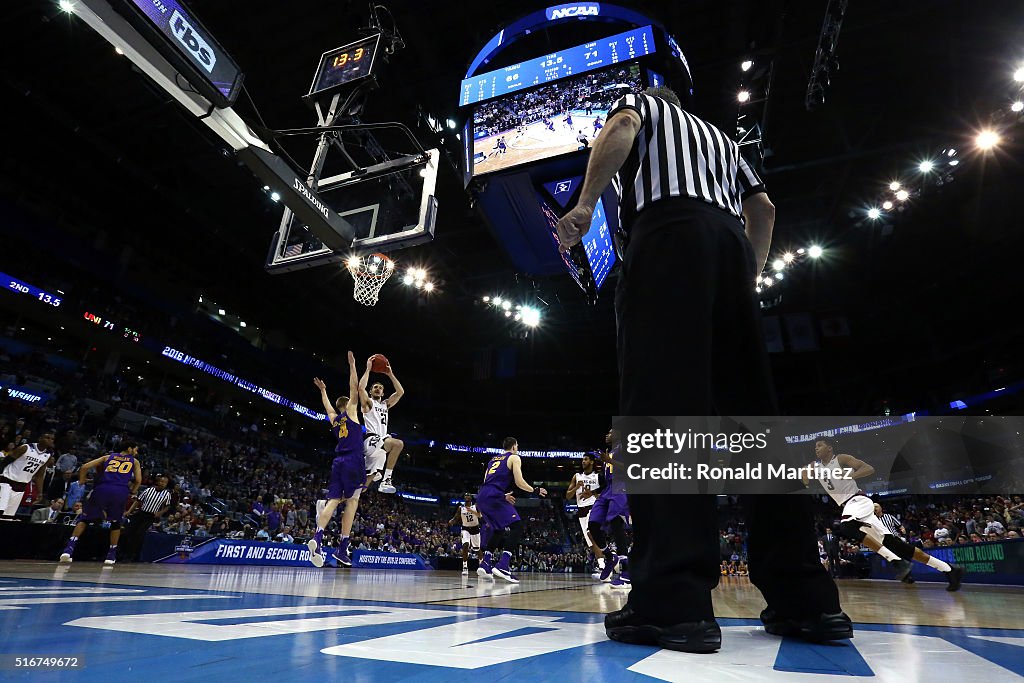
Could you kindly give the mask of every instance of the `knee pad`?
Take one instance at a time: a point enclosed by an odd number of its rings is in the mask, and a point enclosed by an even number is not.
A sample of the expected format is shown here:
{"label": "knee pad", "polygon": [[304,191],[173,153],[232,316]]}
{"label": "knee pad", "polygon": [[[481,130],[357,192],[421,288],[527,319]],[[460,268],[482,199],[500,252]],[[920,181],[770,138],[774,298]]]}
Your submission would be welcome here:
{"label": "knee pad", "polygon": [[882,546],[888,549],[904,560],[912,561],[914,554],[914,547],[908,543],[891,534],[887,534],[883,537]]}
{"label": "knee pad", "polygon": [[839,526],[839,534],[849,540],[861,543],[867,535],[862,529],[863,523],[856,520],[843,521]]}

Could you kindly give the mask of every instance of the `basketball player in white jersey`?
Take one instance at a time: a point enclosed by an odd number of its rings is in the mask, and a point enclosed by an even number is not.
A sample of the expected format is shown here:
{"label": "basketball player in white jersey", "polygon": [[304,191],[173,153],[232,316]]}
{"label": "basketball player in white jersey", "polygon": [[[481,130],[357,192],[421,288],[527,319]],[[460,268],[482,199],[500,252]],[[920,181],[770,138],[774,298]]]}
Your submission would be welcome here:
{"label": "basketball player in white jersey", "polygon": [[[951,565],[927,554],[892,534],[874,514],[874,503],[859,488],[855,480],[870,476],[875,472],[872,466],[848,454],[836,454],[833,442],[825,437],[815,441],[816,460],[811,464],[820,468],[821,474],[817,479],[829,495],[842,509],[840,533],[857,543],[861,543],[888,560],[893,561],[903,560],[920,562],[945,573],[948,582],[947,591],[955,591],[959,589],[964,572],[963,568]],[[849,477],[834,477],[835,470],[844,468],[851,468]],[[803,476],[804,485],[809,487],[809,480],[806,472]]]}
{"label": "basketball player in white jersey", "polygon": [[368,465],[376,465],[374,472],[381,467],[377,464],[382,454],[386,460],[382,480],[378,489],[379,493],[390,494],[397,492],[392,480],[393,470],[404,447],[404,442],[388,435],[389,410],[397,404],[404,394],[404,389],[388,364],[384,373],[391,381],[395,391],[388,397],[384,399],[384,385],[380,382],[373,383],[367,393],[367,385],[373,362],[373,355],[367,361],[366,369],[359,381],[359,388],[365,427],[364,454]]}
{"label": "basketball player in white jersey", "polygon": [[588,453],[583,456],[582,467],[582,472],[574,473],[566,493],[566,500],[575,494],[577,507],[577,516],[583,532],[585,541],[594,554],[597,560],[599,571],[604,569],[605,558],[602,550],[594,541],[588,529],[591,509],[597,499],[598,492],[600,488],[600,475],[594,468],[595,462],[592,454]]}
{"label": "basketball player in white jersey", "polygon": [[477,560],[479,559],[480,547],[480,515],[474,504],[472,495],[467,493],[465,497],[464,504],[460,506],[453,517],[448,523],[449,527],[453,525],[461,518],[461,524],[462,556],[463,560],[462,575],[468,575],[468,556],[471,548]]}
{"label": "basketball player in white jersey", "polygon": [[51,460],[54,443],[54,434],[49,431],[40,436],[37,443],[27,443],[17,447],[0,461],[0,517],[8,521],[12,520],[16,514],[28,485],[35,480],[35,489],[40,490],[45,471]]}

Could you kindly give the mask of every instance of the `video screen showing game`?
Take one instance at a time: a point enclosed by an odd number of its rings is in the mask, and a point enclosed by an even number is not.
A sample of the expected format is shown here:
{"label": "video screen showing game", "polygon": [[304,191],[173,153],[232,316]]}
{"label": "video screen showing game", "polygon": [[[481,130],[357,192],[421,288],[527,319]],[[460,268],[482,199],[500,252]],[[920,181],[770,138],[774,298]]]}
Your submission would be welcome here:
{"label": "video screen showing game", "polygon": [[600,133],[611,105],[625,94],[641,92],[644,88],[638,64],[632,63],[557,81],[533,90],[517,93],[485,102],[475,108],[473,115],[473,175],[492,172],[588,148]]}

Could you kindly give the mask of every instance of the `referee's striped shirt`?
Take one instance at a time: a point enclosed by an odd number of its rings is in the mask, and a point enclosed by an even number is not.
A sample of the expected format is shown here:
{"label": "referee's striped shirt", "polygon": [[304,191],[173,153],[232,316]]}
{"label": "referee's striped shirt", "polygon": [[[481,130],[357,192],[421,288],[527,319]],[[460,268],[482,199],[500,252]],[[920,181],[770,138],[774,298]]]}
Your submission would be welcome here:
{"label": "referee's striped shirt", "polygon": [[898,518],[891,514],[887,513],[883,513],[879,519],[882,523],[889,531],[892,535],[902,538],[900,531],[901,524]]}
{"label": "referee's striped shirt", "polygon": [[145,512],[155,514],[170,503],[171,497],[170,491],[166,489],[160,490],[154,487],[150,487],[141,493],[138,497],[140,508]]}
{"label": "referee's striped shirt", "polygon": [[742,201],[751,195],[765,191],[764,184],[740,154],[738,145],[719,129],[661,98],[645,94],[629,94],[617,100],[609,111],[606,121],[624,109],[633,109],[640,117],[642,125],[628,157],[613,180],[613,185],[618,196],[620,225],[628,228],[637,214],[653,203],[669,197],[688,197],[698,199],[718,207],[742,220]]}

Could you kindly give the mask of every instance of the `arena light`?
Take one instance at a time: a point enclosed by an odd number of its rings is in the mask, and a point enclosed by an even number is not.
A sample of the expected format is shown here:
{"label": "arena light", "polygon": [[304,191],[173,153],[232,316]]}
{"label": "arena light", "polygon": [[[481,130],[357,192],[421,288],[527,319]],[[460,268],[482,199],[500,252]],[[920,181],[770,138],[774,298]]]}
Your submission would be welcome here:
{"label": "arena light", "polygon": [[892,209],[894,205],[892,201],[888,200],[887,200],[882,204],[882,208],[887,211]]}
{"label": "arena light", "polygon": [[805,249],[804,248],[799,248],[797,251],[798,256],[799,255],[803,255],[805,253]]}
{"label": "arena light", "polygon": [[433,283],[428,281],[429,282],[424,283],[423,288],[426,292],[432,292],[434,289],[434,285]]}
{"label": "arena light", "polygon": [[281,195],[277,192],[272,192],[270,196],[271,200],[275,202],[279,202],[281,198]]}
{"label": "arena light", "polygon": [[240,327],[242,328],[246,328],[247,326],[248,325],[244,322],[246,321],[240,321]]}
{"label": "arena light", "polygon": [[880,218],[881,212],[878,208],[872,207],[867,212],[868,218],[872,220],[876,220]]}
{"label": "arena light", "polygon": [[778,281],[782,281],[784,278],[784,273],[782,272],[777,272],[775,275],[775,279]]}
{"label": "arena light", "polygon": [[814,245],[808,249],[808,256],[815,259],[821,257],[823,254],[823,250],[820,246]]}
{"label": "arena light", "polygon": [[909,197],[909,192],[905,190],[900,190],[895,195],[897,200],[901,201],[906,201]]}
{"label": "arena light", "polygon": [[1016,112],[1021,112],[1024,108],[1024,102],[1018,100],[1012,103],[1011,107],[1011,111]]}
{"label": "arena light", "polygon": [[501,305],[504,310],[509,311],[511,308],[511,304],[509,301],[505,300],[506,301],[503,301]]}
{"label": "arena light", "polygon": [[924,160],[919,163],[918,170],[923,173],[928,173],[932,171],[934,167],[934,162],[930,160]]}
{"label": "arena light", "polygon": [[772,263],[772,267],[776,272],[784,270],[786,263],[781,259],[777,259]]}
{"label": "arena light", "polygon": [[353,255],[346,260],[346,264],[349,269],[354,270],[359,268],[361,262],[359,256]]}
{"label": "arena light", "polygon": [[222,316],[226,315],[226,313],[225,309],[219,309],[218,312],[219,315]]}
{"label": "arena light", "polygon": [[427,277],[427,273],[425,269],[420,268],[416,270],[415,275],[416,278],[422,280]]}
{"label": "arena light", "polygon": [[[1024,66],[1020,66],[1013,74],[1014,81],[1019,82],[1024,82]],[[63,1],[61,4],[64,5]]]}
{"label": "arena light", "polygon": [[512,315],[510,311],[506,310],[504,314],[506,318],[507,317],[511,317],[511,315]]}
{"label": "arena light", "polygon": [[416,289],[420,289],[424,287],[424,282],[421,280],[414,280],[413,285]]}
{"label": "arena light", "polygon": [[74,9],[74,4],[69,0],[60,0],[58,4],[59,9],[67,13],[71,13]]}
{"label": "arena light", "polygon": [[954,148],[950,148],[946,153],[948,157],[953,157],[957,154],[957,150]]}
{"label": "arena light", "polygon": [[531,307],[523,308],[522,317],[522,322],[529,327],[535,327],[539,325],[540,321],[540,310]]}
{"label": "arena light", "polygon": [[753,60],[744,60],[741,64],[741,70],[745,72],[751,69],[753,65]]}
{"label": "arena light", "polygon": [[788,264],[794,262],[795,258],[794,254],[790,252],[786,252],[783,256],[783,261]]}
{"label": "arena light", "polygon": [[755,292],[760,293],[762,292],[762,288],[760,286],[756,286],[758,287],[755,287]]}
{"label": "arena light", "polygon": [[490,296],[484,296],[482,300],[483,300],[484,303],[486,303],[490,302],[491,298]]}
{"label": "arena light", "polygon": [[411,275],[407,274],[403,277],[402,283],[406,285],[412,285],[414,281],[414,279]]}
{"label": "arena light", "polygon": [[1001,138],[998,133],[990,129],[981,130],[976,136],[975,143],[979,150],[987,151],[992,149],[999,144]]}
{"label": "arena light", "polygon": [[115,45],[115,53],[121,56],[125,55],[124,54],[123,50],[119,47],[116,47]]}
{"label": "arena light", "polygon": [[892,181],[889,185],[889,189],[894,192],[900,189],[902,184],[898,181]]}
{"label": "arena light", "polygon": [[452,130],[456,129],[457,125],[457,122],[453,119],[448,117],[447,122],[448,128]]}
{"label": "arena light", "polygon": [[960,163],[959,160],[954,160],[956,159],[952,160],[949,163],[950,166],[956,166]]}
{"label": "arena light", "polygon": [[763,282],[764,286],[766,287],[770,287],[774,284],[774,280],[770,277],[766,277]]}
{"label": "arena light", "polygon": [[763,277],[762,275],[758,275],[756,279],[756,281],[758,284],[762,283],[763,279]]}
{"label": "arena light", "polygon": [[738,92],[737,98],[740,103],[745,103],[749,101],[751,97],[750,92],[746,90],[742,90]]}
{"label": "arena light", "polygon": [[522,314],[520,313],[516,313],[513,317],[515,321],[520,321],[522,317]]}
{"label": "arena light", "polygon": [[503,302],[503,300],[500,296],[498,297],[494,297],[493,302],[496,306],[500,306]]}

